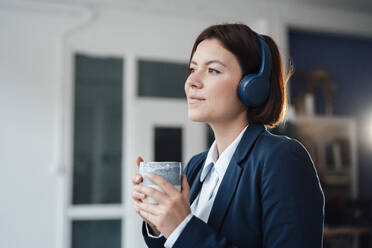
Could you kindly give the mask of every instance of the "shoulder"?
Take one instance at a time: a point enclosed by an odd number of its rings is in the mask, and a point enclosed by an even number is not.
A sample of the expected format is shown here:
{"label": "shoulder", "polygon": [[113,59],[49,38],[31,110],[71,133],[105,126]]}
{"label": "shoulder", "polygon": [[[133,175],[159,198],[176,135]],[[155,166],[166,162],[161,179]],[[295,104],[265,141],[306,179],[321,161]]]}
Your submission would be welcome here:
{"label": "shoulder", "polygon": [[308,152],[301,142],[296,139],[291,138],[286,136],[278,135],[273,134],[268,131],[264,131],[260,136],[257,141],[255,148],[256,153],[260,156],[264,162],[268,162],[267,159],[271,160],[274,158],[280,158],[280,157],[289,159],[293,157],[300,157],[303,159],[311,159]]}
{"label": "shoulder", "polygon": [[291,178],[298,178],[295,180],[305,180],[312,178],[311,180],[317,179],[317,173],[313,162],[308,152],[300,141],[284,136],[274,135],[267,131],[265,131],[257,142],[257,153],[260,157],[262,174],[266,179],[271,178],[274,180],[288,180]]}

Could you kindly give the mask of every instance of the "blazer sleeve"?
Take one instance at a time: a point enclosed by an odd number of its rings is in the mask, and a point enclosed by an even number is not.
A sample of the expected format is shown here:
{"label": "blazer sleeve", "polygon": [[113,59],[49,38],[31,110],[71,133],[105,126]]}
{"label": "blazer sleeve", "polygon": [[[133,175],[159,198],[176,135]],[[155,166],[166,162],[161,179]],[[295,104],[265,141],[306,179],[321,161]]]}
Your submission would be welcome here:
{"label": "blazer sleeve", "polygon": [[[155,238],[148,236],[146,228],[146,224],[144,220],[142,223],[142,234],[144,238],[146,245],[150,248],[164,248],[164,243],[166,242],[166,238],[164,236],[157,238]],[[193,157],[192,157],[184,170],[184,172],[187,176],[189,176],[190,166],[189,166],[196,157],[197,155]]]}
{"label": "blazer sleeve", "polygon": [[263,164],[261,181],[263,244],[265,248],[293,248],[297,247],[308,248],[322,248],[324,213],[324,197],[314,165],[306,149],[296,140],[288,139],[278,144],[271,152]]}

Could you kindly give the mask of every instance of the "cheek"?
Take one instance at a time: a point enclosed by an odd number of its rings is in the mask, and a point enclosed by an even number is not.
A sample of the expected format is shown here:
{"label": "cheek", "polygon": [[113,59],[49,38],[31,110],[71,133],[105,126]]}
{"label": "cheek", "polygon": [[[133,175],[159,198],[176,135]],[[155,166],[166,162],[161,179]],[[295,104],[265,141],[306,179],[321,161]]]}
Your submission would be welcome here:
{"label": "cheek", "polygon": [[230,109],[235,106],[238,102],[239,101],[237,91],[237,86],[233,85],[232,86],[233,82],[229,81],[225,81],[213,89],[213,105],[218,106],[218,108],[222,110],[226,109]]}

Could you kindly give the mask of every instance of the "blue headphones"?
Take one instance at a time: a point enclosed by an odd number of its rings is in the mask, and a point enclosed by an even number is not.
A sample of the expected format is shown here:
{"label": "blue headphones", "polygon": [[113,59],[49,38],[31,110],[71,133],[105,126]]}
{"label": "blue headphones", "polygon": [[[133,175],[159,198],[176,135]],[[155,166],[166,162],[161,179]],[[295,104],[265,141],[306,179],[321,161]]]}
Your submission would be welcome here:
{"label": "blue headphones", "polygon": [[270,78],[272,63],[272,59],[270,49],[265,41],[261,35],[255,33],[260,45],[261,55],[262,57],[260,71],[255,74],[249,74],[243,77],[240,82],[238,88],[238,95],[241,101],[245,104],[250,107],[256,107],[264,104],[267,99],[269,95],[270,87]]}

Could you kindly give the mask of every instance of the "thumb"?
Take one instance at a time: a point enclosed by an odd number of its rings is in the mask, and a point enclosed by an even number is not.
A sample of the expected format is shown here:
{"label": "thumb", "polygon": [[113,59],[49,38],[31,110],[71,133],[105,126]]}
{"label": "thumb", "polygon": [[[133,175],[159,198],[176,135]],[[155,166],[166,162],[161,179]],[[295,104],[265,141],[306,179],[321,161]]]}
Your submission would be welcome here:
{"label": "thumb", "polygon": [[144,161],[142,157],[140,156],[138,156],[136,160],[137,167],[139,168],[140,164],[140,162],[143,162]]}
{"label": "thumb", "polygon": [[189,201],[189,193],[190,189],[189,185],[187,181],[187,178],[185,174],[183,174],[182,177],[182,194],[187,201]]}

